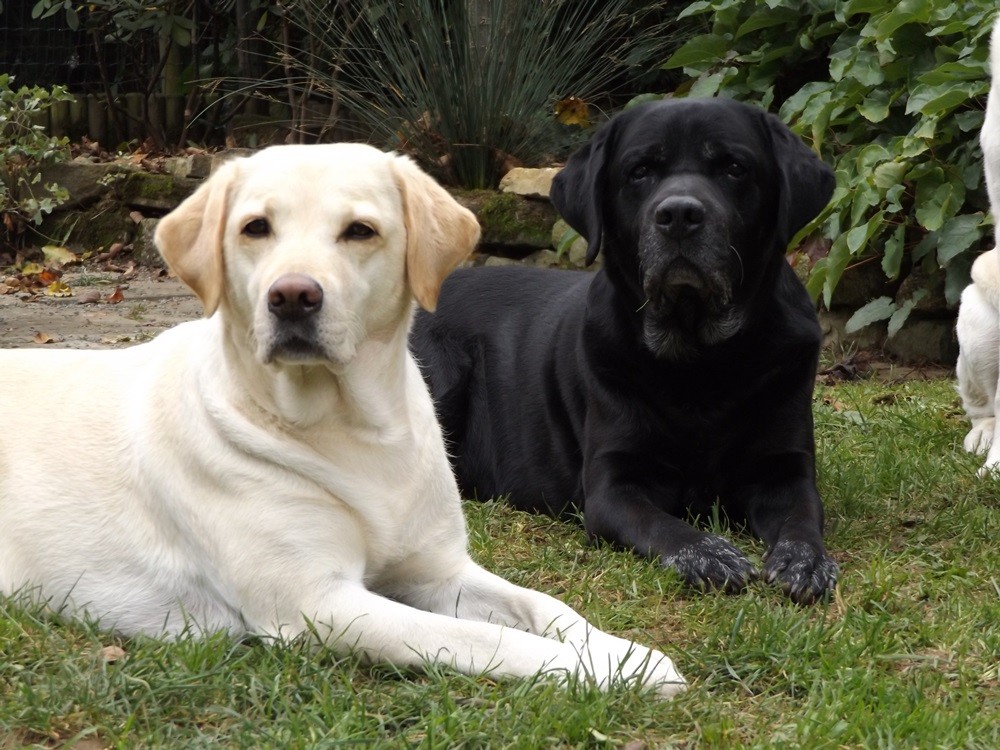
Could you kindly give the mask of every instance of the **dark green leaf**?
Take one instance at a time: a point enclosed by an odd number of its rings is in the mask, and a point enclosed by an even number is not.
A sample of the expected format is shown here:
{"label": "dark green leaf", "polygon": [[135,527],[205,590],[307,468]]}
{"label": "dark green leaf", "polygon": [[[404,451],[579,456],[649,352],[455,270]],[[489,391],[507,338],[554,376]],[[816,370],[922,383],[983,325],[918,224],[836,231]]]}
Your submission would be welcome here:
{"label": "dark green leaf", "polygon": [[845,333],[852,334],[874,323],[890,318],[897,309],[895,302],[889,296],[882,296],[871,301],[855,311],[845,325]]}
{"label": "dark green leaf", "polygon": [[716,63],[721,61],[730,48],[730,41],[727,37],[711,34],[695,37],[684,44],[663,65],[663,69],[672,69],[707,63]]}

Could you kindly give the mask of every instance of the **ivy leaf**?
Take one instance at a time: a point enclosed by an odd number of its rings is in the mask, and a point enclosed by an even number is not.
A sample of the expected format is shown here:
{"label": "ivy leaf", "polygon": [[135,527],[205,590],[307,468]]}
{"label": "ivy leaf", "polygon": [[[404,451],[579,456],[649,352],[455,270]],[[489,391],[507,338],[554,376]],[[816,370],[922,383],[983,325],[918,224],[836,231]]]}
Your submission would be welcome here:
{"label": "ivy leaf", "polygon": [[984,214],[979,213],[954,216],[945,223],[940,230],[939,235],[937,258],[940,267],[947,267],[951,260],[967,250],[983,236],[980,227]]}
{"label": "ivy leaf", "polygon": [[927,293],[927,289],[921,289],[916,291],[912,297],[899,306],[889,319],[887,330],[887,337],[892,338],[899,332],[915,306]]}
{"label": "ivy leaf", "polygon": [[869,302],[857,310],[845,324],[845,333],[852,334],[874,323],[890,318],[897,309],[895,302],[889,296],[882,296]]}
{"label": "ivy leaf", "polygon": [[960,82],[953,81],[934,85],[921,84],[915,87],[909,97],[905,110],[906,114],[912,114],[918,112],[925,115],[942,114],[950,111],[974,97],[985,93],[988,85],[983,82]]}
{"label": "ivy leaf", "polygon": [[883,249],[882,269],[888,279],[896,279],[899,274],[904,253],[905,225],[900,224],[885,243]]}
{"label": "ivy leaf", "polygon": [[684,44],[662,65],[662,69],[673,69],[708,63],[717,63],[723,59],[730,48],[730,40],[725,36],[713,34],[707,34],[694,37]]}

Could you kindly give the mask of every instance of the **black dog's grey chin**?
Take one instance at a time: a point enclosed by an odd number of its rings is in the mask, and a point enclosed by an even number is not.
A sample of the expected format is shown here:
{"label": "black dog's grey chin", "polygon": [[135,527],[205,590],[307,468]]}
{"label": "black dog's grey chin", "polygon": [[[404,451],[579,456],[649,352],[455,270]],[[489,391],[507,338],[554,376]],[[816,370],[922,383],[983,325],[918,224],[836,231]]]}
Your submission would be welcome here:
{"label": "black dog's grey chin", "polygon": [[647,347],[657,358],[681,361],[693,359],[703,348],[721,343],[736,334],[744,323],[744,313],[733,301],[733,288],[725,273],[706,273],[688,261],[681,259],[646,273],[643,285],[648,300],[643,308],[643,337]]}

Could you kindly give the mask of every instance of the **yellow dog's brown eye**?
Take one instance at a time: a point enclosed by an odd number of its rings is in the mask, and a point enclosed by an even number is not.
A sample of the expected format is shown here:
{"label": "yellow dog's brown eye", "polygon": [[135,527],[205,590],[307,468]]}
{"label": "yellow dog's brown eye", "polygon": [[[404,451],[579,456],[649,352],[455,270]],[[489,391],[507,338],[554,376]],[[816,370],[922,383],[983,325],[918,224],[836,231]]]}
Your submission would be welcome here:
{"label": "yellow dog's brown eye", "polygon": [[343,235],[347,239],[363,240],[375,236],[376,232],[372,227],[360,222],[354,222],[348,226]]}
{"label": "yellow dog's brown eye", "polygon": [[270,235],[270,225],[266,219],[255,219],[246,224],[242,231],[243,234],[250,237],[264,237]]}

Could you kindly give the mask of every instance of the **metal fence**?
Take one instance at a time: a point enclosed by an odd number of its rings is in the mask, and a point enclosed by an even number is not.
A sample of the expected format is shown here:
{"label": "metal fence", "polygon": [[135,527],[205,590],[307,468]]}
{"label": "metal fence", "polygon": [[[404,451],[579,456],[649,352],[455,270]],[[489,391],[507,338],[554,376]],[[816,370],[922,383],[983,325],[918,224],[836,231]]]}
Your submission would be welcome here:
{"label": "metal fence", "polygon": [[[5,0],[0,15],[0,72],[14,75],[14,86],[65,86],[77,101],[51,108],[46,126],[54,136],[85,137],[112,148],[127,141],[151,139],[160,146],[181,145],[187,139],[222,142],[231,132],[230,122],[245,113],[260,114],[261,104],[248,95],[222,98],[209,93],[205,86],[179,84],[184,66],[196,68],[186,56],[197,48],[189,47],[164,54],[163,40],[150,30],[133,33],[125,40],[97,29],[71,29],[62,10],[49,18],[32,19],[33,0]],[[220,29],[232,27],[231,17],[218,11],[213,2],[199,4],[203,14],[197,35],[204,53],[219,45]],[[208,105],[217,100],[222,103],[213,108]],[[219,75],[219,71],[208,70],[209,75]]]}

